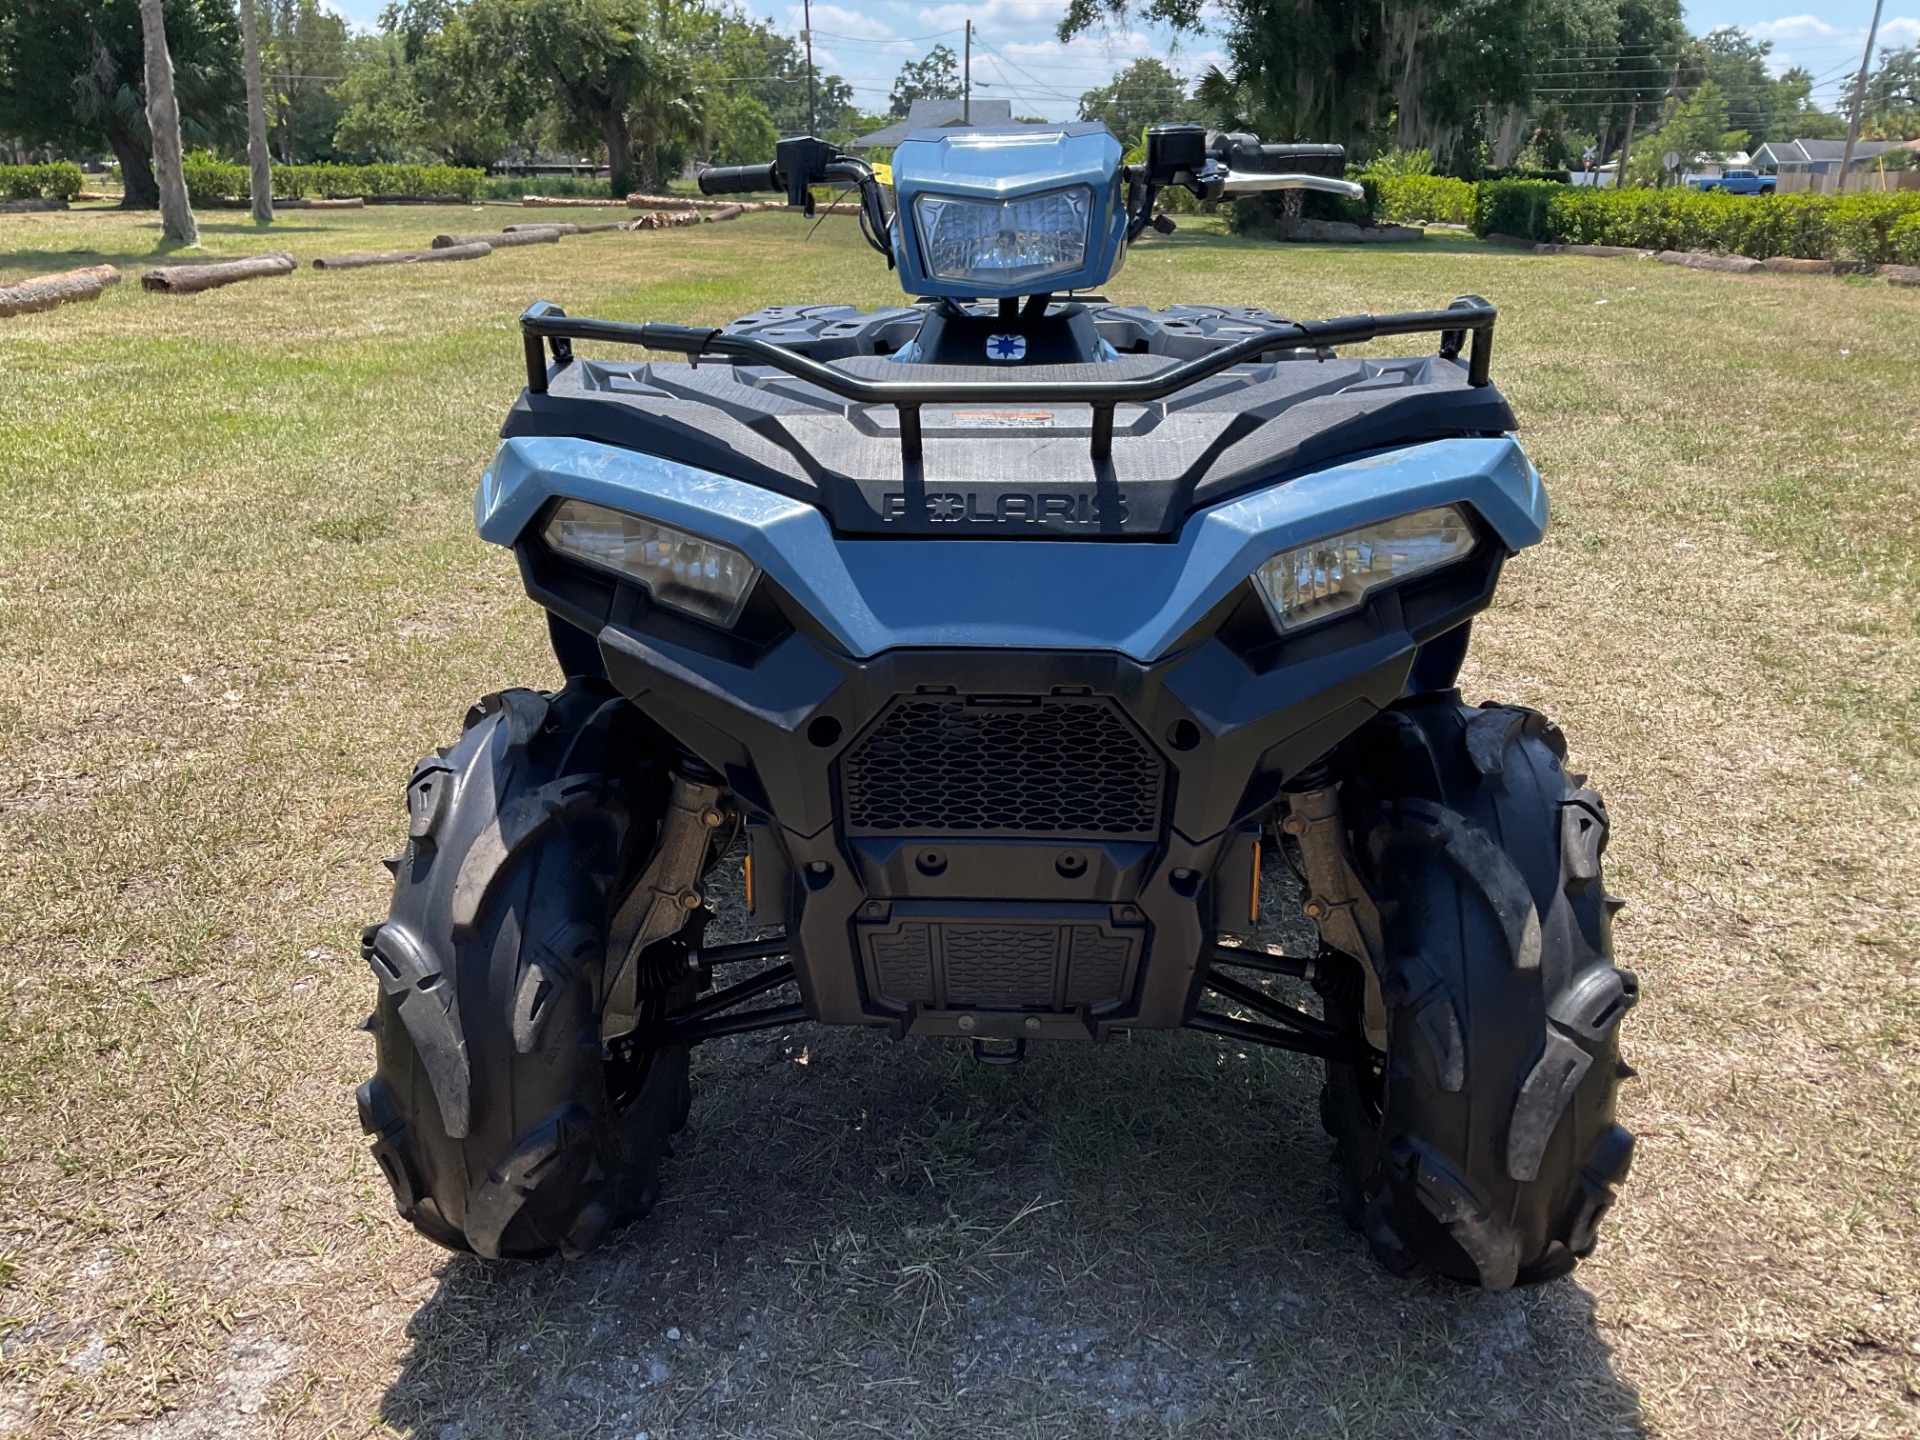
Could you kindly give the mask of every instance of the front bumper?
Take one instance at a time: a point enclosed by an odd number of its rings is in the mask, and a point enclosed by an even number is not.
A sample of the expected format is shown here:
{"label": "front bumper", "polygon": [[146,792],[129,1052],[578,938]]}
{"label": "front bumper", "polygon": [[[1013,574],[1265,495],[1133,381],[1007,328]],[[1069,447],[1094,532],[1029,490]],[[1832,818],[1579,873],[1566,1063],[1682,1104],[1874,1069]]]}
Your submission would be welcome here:
{"label": "front bumper", "polygon": [[[676,740],[723,774],[747,817],[756,920],[788,926],[802,999],[815,1018],[919,1034],[1100,1039],[1116,1028],[1175,1028],[1193,1012],[1209,942],[1250,928],[1255,836],[1282,785],[1410,687],[1451,683],[1469,619],[1487,604],[1507,552],[1537,538],[1545,517],[1537,479],[1512,441],[1450,441],[1325,472],[1202,513],[1171,543],[836,540],[817,511],[732,481],[581,441],[511,440],[481,490],[482,534],[516,546],[530,596],[596,641],[608,679]],[[1286,639],[1276,638],[1245,577],[1273,551],[1389,513],[1462,500],[1480,517],[1484,541],[1466,561],[1374,596],[1355,613]],[[612,505],[740,546],[766,573],[736,632],[725,635],[653,606],[642,590],[560,559],[539,541],[536,520],[557,495]]]}

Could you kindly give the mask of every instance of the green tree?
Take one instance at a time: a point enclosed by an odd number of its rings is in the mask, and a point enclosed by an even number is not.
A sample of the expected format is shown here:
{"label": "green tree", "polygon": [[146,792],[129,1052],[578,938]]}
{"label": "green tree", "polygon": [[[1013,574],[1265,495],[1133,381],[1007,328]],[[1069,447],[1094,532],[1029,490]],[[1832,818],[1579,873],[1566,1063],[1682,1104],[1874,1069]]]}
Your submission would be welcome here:
{"label": "green tree", "polygon": [[[0,130],[31,145],[84,153],[110,148],[121,165],[125,206],[151,209],[159,199],[152,166],[139,0],[8,0],[0,8]],[[239,19],[227,0],[166,0],[163,9],[183,142],[190,149],[229,143],[245,135]]]}
{"label": "green tree", "polygon": [[1715,81],[1701,82],[1660,126],[1635,145],[1628,172],[1629,185],[1660,186],[1677,182],[1677,177],[1664,169],[1664,156],[1669,153],[1677,154],[1682,173],[1698,164],[1723,161],[1730,152],[1744,148],[1749,138],[1745,131],[1731,127],[1726,99]]}
{"label": "green tree", "polygon": [[1109,84],[1083,93],[1079,101],[1079,119],[1104,123],[1115,136],[1130,144],[1145,125],[1186,119],[1191,107],[1185,82],[1157,58],[1143,57],[1120,70]]}
{"label": "green tree", "polygon": [[1920,137],[1920,45],[1883,52],[1880,64],[1869,76],[1866,100],[1866,112],[1877,137],[1902,140]]}
{"label": "green tree", "polygon": [[958,66],[958,58],[949,46],[937,44],[922,60],[905,62],[896,78],[889,99],[891,119],[905,118],[914,100],[930,98],[958,98],[961,94],[961,79]]}
{"label": "green tree", "polygon": [[309,163],[334,159],[333,137],[345,106],[336,94],[345,77],[350,30],[343,17],[314,0],[256,0],[270,131],[281,164]]}

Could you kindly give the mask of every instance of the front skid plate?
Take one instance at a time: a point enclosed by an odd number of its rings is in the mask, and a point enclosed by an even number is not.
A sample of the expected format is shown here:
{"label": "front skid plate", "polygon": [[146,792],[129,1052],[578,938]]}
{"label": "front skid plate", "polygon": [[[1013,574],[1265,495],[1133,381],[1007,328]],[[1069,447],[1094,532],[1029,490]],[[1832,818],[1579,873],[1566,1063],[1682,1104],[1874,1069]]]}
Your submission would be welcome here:
{"label": "front skid plate", "polygon": [[[902,650],[860,664],[794,632],[753,667],[733,665],[612,624],[599,637],[610,679],[657,723],[720,771],[756,823],[753,827],[758,919],[785,923],[796,940],[796,977],[810,1014],[830,1023],[884,1024],[901,1033],[1098,1037],[1117,1027],[1177,1028],[1197,998],[1200,957],[1215,931],[1210,877],[1240,826],[1269,806],[1284,776],[1298,771],[1402,693],[1416,646],[1403,628],[1259,673],[1215,638],[1151,667],[1108,652]],[[973,835],[908,830],[893,836],[851,833],[843,779],[846,757],[901,698],[1041,706],[1058,697],[1116,706],[1164,770],[1150,836],[1031,835],[991,824]],[[1000,977],[976,954],[963,1005],[976,1027],[968,1032],[954,1003],[955,937],[978,948],[1000,920],[1022,932],[992,942],[1040,947],[1029,970]],[[892,963],[929,967],[924,981],[888,983],[871,934],[913,935]],[[1106,991],[1088,977],[1094,965],[1116,967]],[[1040,1035],[1024,1027],[1026,1012],[1043,1012]],[[1033,905],[1059,907],[1050,917],[1022,916]],[[1114,937],[1139,937],[1120,955]]]}

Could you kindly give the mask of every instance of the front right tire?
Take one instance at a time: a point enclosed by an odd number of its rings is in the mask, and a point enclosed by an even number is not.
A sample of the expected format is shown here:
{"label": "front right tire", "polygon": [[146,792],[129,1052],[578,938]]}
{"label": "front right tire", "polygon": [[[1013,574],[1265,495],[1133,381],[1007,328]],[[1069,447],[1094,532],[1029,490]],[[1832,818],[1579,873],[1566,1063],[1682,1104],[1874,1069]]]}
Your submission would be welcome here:
{"label": "front right tire", "polygon": [[[1616,1119],[1620,1020],[1638,999],[1637,979],[1612,963],[1611,920],[1618,903],[1606,895],[1601,874],[1609,820],[1600,796],[1565,769],[1565,740],[1543,715],[1514,706],[1469,707],[1452,692],[1402,702],[1371,722],[1344,747],[1338,763],[1350,847],[1361,880],[1381,912],[1389,1047],[1384,1066],[1329,1065],[1321,1111],[1336,1144],[1343,1207],[1386,1267],[1403,1274],[1426,1270],[1496,1290],[1562,1275],[1593,1249],[1599,1223],[1630,1167],[1634,1138]],[[1329,1017],[1360,1029],[1357,986],[1329,986]]]}
{"label": "front right tire", "polygon": [[409,844],[395,864],[395,888],[388,920],[365,930],[361,952],[382,986],[370,1026],[377,1043],[376,1072],[357,1092],[361,1121],[402,1216],[435,1243],[493,1258],[585,1253],[615,1228],[642,1217],[654,1202],[669,1135],[685,1123],[690,1098],[686,1049],[603,1049],[600,1035],[601,981],[613,912],[653,847],[668,785],[660,750],[630,704],[601,683],[576,680],[556,694],[510,689],[476,704],[460,742],[418,762],[408,790]]}

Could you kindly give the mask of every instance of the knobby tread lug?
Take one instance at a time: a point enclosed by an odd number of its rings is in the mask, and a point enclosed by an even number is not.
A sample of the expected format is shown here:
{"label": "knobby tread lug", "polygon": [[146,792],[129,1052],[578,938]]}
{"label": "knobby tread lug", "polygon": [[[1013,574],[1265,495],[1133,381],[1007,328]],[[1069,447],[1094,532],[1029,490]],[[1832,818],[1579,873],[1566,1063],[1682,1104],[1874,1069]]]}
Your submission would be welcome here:
{"label": "knobby tread lug", "polygon": [[1451,1168],[1439,1160],[1427,1147],[1404,1137],[1395,1146],[1394,1159],[1405,1167],[1408,1180],[1418,1201],[1448,1232],[1474,1265],[1483,1288],[1498,1292],[1512,1287],[1519,1273],[1519,1240]]}
{"label": "knobby tread lug", "polygon": [[1563,1033],[1551,1029],[1543,1053],[1522,1084],[1508,1128],[1507,1172],[1515,1181],[1535,1181],[1550,1140],[1592,1062],[1593,1056]]}
{"label": "knobby tread lug", "polygon": [[1443,846],[1447,857],[1464,877],[1476,884],[1506,935],[1513,968],[1523,970],[1538,969],[1541,950],[1541,923],[1530,889],[1514,863],[1486,832],[1452,809],[1423,802],[1409,802],[1400,807],[1407,820]]}
{"label": "knobby tread lug", "polygon": [[469,849],[461,865],[453,896],[451,918],[455,933],[471,932],[498,879],[512,866],[516,858],[555,824],[574,814],[599,806],[605,797],[604,783],[599,776],[564,776],[510,803]]}
{"label": "knobby tread lug", "polygon": [[458,1139],[469,1133],[471,1068],[454,986],[447,980],[439,958],[402,924],[390,920],[363,933],[362,955],[388,994],[396,999],[400,1017],[427,1072],[448,1136]]}

